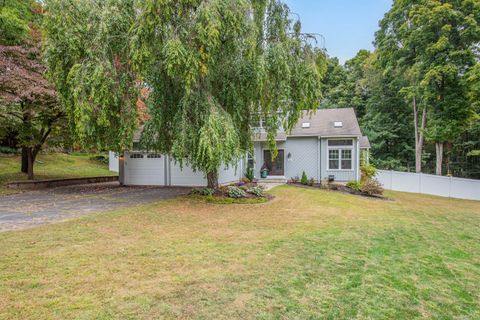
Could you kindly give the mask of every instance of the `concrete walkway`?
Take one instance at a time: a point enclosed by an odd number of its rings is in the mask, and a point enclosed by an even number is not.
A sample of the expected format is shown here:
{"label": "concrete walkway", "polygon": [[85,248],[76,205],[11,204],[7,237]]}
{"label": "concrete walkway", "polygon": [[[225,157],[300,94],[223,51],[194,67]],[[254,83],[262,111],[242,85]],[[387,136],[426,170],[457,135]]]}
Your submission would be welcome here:
{"label": "concrete walkway", "polygon": [[0,196],[0,232],[11,230],[28,228],[44,224],[66,220],[93,212],[99,212],[167,199],[186,194],[190,191],[190,188],[144,187],[122,187],[116,182],[106,183],[70,186],[38,191],[27,192],[8,196]]}

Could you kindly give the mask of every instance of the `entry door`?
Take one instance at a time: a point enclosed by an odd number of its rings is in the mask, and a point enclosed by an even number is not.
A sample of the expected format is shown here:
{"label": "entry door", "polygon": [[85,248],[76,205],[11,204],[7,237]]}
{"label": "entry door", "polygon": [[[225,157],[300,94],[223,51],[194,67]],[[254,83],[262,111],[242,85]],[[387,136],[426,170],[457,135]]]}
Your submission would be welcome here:
{"label": "entry door", "polygon": [[270,150],[264,150],[264,160],[266,165],[268,169],[268,175],[273,176],[284,176],[284,150],[280,149],[279,148],[277,157],[273,160],[272,161],[272,156]]}

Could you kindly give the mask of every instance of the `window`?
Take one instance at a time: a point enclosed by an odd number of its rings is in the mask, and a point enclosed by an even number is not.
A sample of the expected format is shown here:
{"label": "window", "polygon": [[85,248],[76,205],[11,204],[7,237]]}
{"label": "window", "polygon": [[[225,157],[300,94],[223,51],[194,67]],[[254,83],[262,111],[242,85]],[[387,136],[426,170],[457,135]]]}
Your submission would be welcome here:
{"label": "window", "polygon": [[250,153],[248,153],[247,164],[247,168],[252,168],[253,170],[254,166],[254,158],[252,154]]}
{"label": "window", "polygon": [[327,170],[353,170],[353,159],[352,155],[353,149],[353,139],[337,139],[335,140],[328,140],[328,166]]}
{"label": "window", "polygon": [[345,150],[341,150],[341,168],[344,169],[352,169],[352,150],[346,149]]}
{"label": "window", "polygon": [[144,158],[143,154],[139,153],[132,153],[131,155],[130,153],[130,158],[134,159],[143,158]]}
{"label": "window", "polygon": [[344,139],[342,140],[328,140],[328,146],[352,146],[353,144],[353,140],[349,139]]}
{"label": "window", "polygon": [[339,169],[339,150],[335,149],[331,150],[329,150],[329,169],[336,170],[334,169]]}
{"label": "window", "polygon": [[153,159],[157,158],[161,158],[161,154],[155,153],[151,153],[147,155],[147,158]]}

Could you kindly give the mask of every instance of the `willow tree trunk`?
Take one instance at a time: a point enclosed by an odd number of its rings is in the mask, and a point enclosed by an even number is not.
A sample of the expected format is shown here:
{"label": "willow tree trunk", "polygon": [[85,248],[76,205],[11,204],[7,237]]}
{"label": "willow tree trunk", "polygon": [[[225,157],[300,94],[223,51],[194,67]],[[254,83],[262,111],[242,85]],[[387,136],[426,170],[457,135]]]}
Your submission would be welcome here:
{"label": "willow tree trunk", "polygon": [[210,172],[208,173],[207,174],[207,178],[208,188],[217,189],[218,189],[218,172]]}
{"label": "willow tree trunk", "polygon": [[436,147],[436,175],[442,175],[442,171],[443,155],[443,146],[444,146],[443,142],[437,142],[435,143]]}

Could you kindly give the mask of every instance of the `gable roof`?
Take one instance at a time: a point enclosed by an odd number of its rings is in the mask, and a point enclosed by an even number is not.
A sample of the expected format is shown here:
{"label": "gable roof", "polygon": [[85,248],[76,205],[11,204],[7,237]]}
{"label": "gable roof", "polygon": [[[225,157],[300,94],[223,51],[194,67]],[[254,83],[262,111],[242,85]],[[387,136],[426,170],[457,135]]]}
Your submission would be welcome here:
{"label": "gable roof", "polygon": [[[289,134],[278,132],[276,139],[278,141],[284,141],[288,137],[315,136],[332,137],[339,136],[362,136],[362,134],[353,108],[337,108],[333,109],[317,109],[311,116],[308,111],[304,111],[302,116]],[[253,137],[255,141],[266,141],[266,133],[255,133]],[[139,142],[141,134],[143,130],[143,126],[142,126],[134,132],[134,142]],[[370,146],[368,138],[364,136],[361,140],[361,148],[369,148]],[[341,122],[341,126],[335,126],[335,122]],[[303,123],[309,123],[309,127],[303,127]],[[364,143],[362,145],[362,139]]]}
{"label": "gable roof", "polygon": [[[303,116],[299,120],[288,136],[323,136],[327,137],[334,136],[362,136],[361,131],[353,108],[337,108],[335,109],[318,109],[315,113],[311,115],[306,111],[303,112]],[[335,126],[335,122],[341,122],[341,126]],[[304,127],[303,123],[309,123],[309,127]]]}
{"label": "gable roof", "polygon": [[369,140],[367,136],[363,136],[359,139],[360,147],[361,148],[363,148],[367,149],[371,148],[371,146]]}

